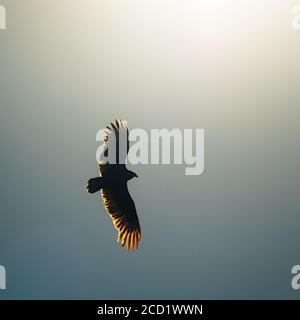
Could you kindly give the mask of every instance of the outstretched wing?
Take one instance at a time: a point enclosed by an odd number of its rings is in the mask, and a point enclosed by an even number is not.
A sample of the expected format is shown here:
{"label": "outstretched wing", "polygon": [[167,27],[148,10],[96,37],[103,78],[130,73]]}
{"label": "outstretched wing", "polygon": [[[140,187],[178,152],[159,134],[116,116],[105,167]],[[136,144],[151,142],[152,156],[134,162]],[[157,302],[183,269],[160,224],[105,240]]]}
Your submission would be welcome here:
{"label": "outstretched wing", "polygon": [[[129,134],[126,121],[118,120],[116,118],[115,123],[111,123],[111,127],[106,127],[105,135],[104,140],[104,148],[101,157],[99,167],[101,176],[111,174],[115,174],[119,173],[126,168],[125,164],[127,155],[129,150]],[[112,159],[112,161],[109,160]]]}
{"label": "outstretched wing", "polygon": [[131,197],[128,190],[126,182],[125,184],[114,187],[101,189],[101,193],[103,201],[105,208],[110,215],[112,219],[113,223],[115,227],[118,231],[118,242],[122,242],[122,247],[126,246],[126,250],[133,250],[138,249],[138,244],[141,237],[141,233],[140,226],[134,202]]}

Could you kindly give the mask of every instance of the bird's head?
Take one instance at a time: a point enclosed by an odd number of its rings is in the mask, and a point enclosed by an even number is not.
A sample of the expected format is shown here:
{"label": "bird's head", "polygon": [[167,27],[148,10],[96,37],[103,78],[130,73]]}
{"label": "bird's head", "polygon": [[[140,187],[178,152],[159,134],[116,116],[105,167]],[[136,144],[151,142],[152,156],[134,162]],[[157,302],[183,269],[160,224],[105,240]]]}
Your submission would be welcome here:
{"label": "bird's head", "polygon": [[128,170],[127,173],[127,179],[130,180],[134,178],[138,178],[138,176],[135,172]]}

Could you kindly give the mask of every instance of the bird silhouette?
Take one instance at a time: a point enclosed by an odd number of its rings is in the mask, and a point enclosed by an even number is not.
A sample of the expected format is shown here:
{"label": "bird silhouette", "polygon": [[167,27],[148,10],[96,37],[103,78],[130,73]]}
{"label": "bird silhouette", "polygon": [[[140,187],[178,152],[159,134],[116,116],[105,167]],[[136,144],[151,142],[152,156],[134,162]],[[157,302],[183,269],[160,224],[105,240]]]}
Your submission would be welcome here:
{"label": "bird silhouette", "polygon": [[[88,179],[87,188],[88,193],[95,193],[101,190],[101,195],[104,206],[111,218],[114,225],[118,232],[118,242],[121,241],[122,247],[133,251],[138,249],[138,245],[141,237],[141,231],[134,201],[131,197],[126,183],[133,178],[138,177],[136,173],[127,169],[125,164],[127,155],[129,150],[129,134],[126,122],[119,120],[115,120],[115,124],[111,122],[111,127],[106,127],[104,142],[104,147],[100,157],[99,165],[100,177]],[[122,142],[125,142],[125,152],[119,147]]]}

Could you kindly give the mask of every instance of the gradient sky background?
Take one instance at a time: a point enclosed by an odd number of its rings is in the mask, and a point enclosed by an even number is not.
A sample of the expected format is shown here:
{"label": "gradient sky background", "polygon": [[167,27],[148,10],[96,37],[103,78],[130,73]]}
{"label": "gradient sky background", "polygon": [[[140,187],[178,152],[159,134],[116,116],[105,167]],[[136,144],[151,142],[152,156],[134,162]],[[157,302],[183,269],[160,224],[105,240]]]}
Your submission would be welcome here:
{"label": "gradient sky background", "polygon": [[[299,119],[300,33],[291,29],[292,7],[298,1],[280,0],[128,0],[25,0],[1,0],[7,11],[7,31],[0,31],[0,124],[1,162],[0,263],[7,268],[7,291],[0,291],[0,299],[14,298],[23,299],[143,299],[300,298],[300,292],[291,288],[291,267],[300,263],[299,202],[300,155],[299,148]],[[97,144],[95,138],[97,131],[117,116],[127,119],[131,128],[205,128],[205,172],[200,176],[184,176],[184,166],[130,166],[140,177],[130,183],[130,190],[136,203],[143,234],[139,251],[134,254],[123,251],[116,242],[116,232],[98,197],[85,194],[85,181],[98,173],[95,155]]]}

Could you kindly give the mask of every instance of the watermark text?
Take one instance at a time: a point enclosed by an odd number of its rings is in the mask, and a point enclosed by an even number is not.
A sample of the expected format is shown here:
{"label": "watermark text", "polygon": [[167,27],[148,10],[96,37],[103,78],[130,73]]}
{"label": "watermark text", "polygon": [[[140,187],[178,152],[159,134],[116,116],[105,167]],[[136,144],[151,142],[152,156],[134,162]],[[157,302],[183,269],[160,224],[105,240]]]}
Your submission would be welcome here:
{"label": "watermark text", "polygon": [[0,288],[1,290],[5,290],[6,288],[6,271],[4,266],[0,265]]}
{"label": "watermark text", "polygon": [[5,30],[6,28],[6,8],[2,5],[0,5],[0,30]]}
{"label": "watermark text", "polygon": [[297,30],[296,31],[300,30],[300,4],[296,5],[292,8],[292,19],[291,23],[293,30]]}
{"label": "watermark text", "polygon": [[[127,126],[118,130],[118,140],[117,142],[114,130],[104,129],[99,130],[96,136],[96,140],[102,142],[96,153],[96,158],[99,163],[121,164],[125,164],[129,163],[134,165],[139,164],[186,164],[185,175],[201,175],[204,170],[204,129],[174,129],[170,130],[166,129],[151,129],[150,133],[143,129],[137,128],[131,130],[127,134]],[[127,151],[127,139],[131,143],[131,147]]]}

